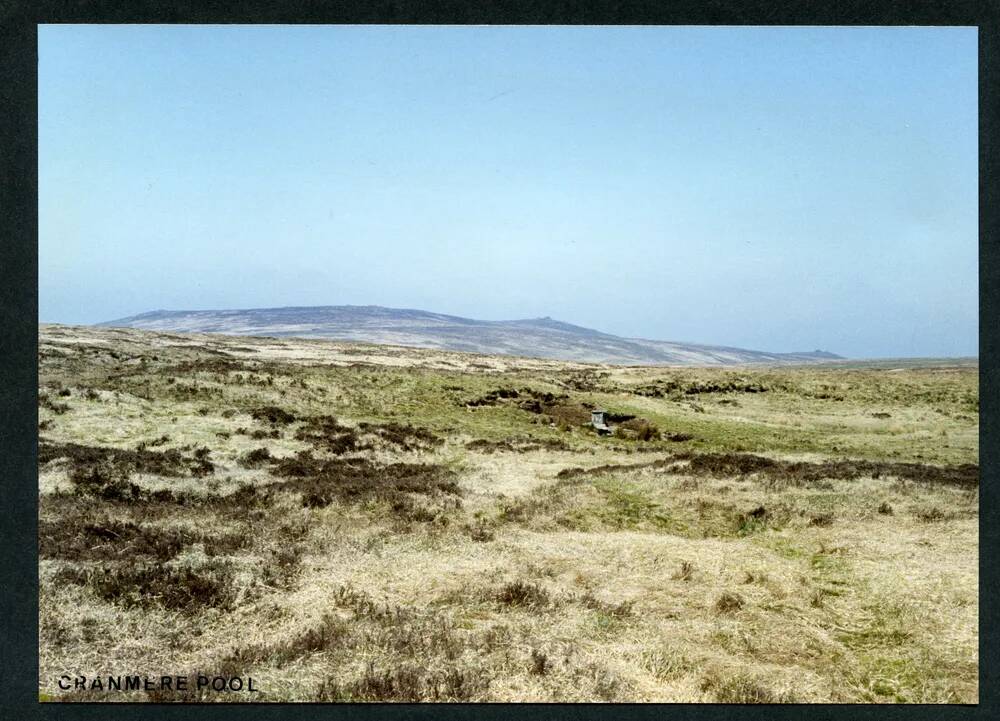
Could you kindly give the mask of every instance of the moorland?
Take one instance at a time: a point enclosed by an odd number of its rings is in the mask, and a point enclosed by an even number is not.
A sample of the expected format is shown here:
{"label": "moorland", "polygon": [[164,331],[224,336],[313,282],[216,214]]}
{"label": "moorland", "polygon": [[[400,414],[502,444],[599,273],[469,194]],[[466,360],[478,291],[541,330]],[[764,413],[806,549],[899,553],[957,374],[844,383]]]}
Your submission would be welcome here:
{"label": "moorland", "polygon": [[[39,468],[40,696],[55,701],[584,701],[977,703],[978,697],[978,368],[974,361],[719,367],[631,367],[330,341],[43,325],[39,332]],[[126,672],[254,677],[258,693],[152,691],[142,694],[58,688],[60,674],[95,676]],[[614,433],[601,437],[588,424],[593,407],[606,409]]]}

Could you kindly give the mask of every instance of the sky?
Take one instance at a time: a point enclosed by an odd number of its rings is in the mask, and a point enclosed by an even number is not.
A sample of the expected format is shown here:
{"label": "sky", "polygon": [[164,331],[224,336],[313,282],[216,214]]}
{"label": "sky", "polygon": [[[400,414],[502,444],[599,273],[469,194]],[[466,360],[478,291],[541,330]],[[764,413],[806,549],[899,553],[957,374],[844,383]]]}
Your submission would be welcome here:
{"label": "sky", "polygon": [[148,311],[354,304],[412,308],[488,320],[548,317],[624,336],[727,345],[769,351],[827,350],[854,358],[978,354],[978,178],[977,37],[975,28],[196,26],[39,26],[39,321],[88,324]]}

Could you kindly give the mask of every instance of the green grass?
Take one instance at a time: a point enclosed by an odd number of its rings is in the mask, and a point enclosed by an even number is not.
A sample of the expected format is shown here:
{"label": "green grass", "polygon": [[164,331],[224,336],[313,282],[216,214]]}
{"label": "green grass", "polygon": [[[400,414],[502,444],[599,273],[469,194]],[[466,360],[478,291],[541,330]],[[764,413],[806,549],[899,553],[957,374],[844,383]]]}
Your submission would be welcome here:
{"label": "green grass", "polygon": [[625,528],[634,528],[641,524],[649,524],[654,527],[663,529],[672,527],[672,522],[661,507],[639,488],[626,482],[612,478],[596,479],[593,485],[602,494],[607,506],[596,513],[603,521],[612,527]]}

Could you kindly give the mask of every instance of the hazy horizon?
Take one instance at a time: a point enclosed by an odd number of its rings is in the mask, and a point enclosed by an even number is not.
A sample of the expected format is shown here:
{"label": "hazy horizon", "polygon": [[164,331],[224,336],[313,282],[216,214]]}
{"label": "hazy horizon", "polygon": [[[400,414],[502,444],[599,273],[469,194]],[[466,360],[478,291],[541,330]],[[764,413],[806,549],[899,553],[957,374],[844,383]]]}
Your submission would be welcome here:
{"label": "hazy horizon", "polygon": [[359,26],[39,26],[39,321],[91,324],[159,309],[208,310],[344,305],[408,308],[483,320],[548,317],[616,335],[784,352],[822,349],[853,358],[978,355],[978,97],[976,28],[405,27]]}

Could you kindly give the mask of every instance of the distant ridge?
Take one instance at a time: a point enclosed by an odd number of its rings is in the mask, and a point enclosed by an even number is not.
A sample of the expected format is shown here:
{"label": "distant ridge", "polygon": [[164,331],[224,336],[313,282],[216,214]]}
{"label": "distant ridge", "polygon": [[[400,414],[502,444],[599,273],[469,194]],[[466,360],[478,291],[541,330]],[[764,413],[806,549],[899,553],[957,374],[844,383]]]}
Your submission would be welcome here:
{"label": "distant ridge", "polygon": [[501,321],[483,321],[411,309],[348,305],[237,310],[181,311],[157,310],[98,324],[102,326],[135,328],[155,331],[215,333],[234,335],[321,338],[491,354],[515,355],[573,361],[636,365],[705,365],[806,363],[842,359],[838,355],[824,351],[788,353],[774,353],[727,347],[621,337],[547,318]]}

